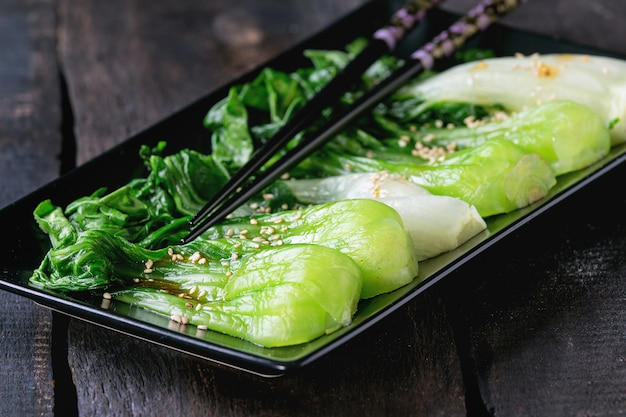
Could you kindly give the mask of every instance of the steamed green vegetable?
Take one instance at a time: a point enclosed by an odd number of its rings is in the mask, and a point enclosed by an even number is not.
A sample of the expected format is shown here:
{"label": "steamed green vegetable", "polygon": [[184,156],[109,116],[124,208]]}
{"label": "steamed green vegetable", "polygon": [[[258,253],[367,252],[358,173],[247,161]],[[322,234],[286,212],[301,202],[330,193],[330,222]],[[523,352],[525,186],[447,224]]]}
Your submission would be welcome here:
{"label": "steamed green vegetable", "polygon": [[626,141],[626,61],[608,57],[571,54],[545,54],[539,55],[494,58],[471,62],[455,66],[434,77],[407,85],[396,94],[395,100],[419,97],[422,102],[419,109],[415,109],[416,113],[424,110],[434,104],[441,102],[462,102],[483,105],[499,104],[512,111],[518,111],[522,109],[555,100],[570,100],[586,106],[596,113],[607,127],[611,127],[611,136],[612,144],[622,143]]}
{"label": "steamed green vegetable", "polygon": [[608,129],[599,117],[586,106],[567,100],[557,100],[524,109],[517,113],[499,120],[483,123],[478,122],[474,125],[451,128],[425,129],[414,135],[417,139],[427,137],[428,146],[447,147],[452,146],[456,149],[474,147],[494,138],[501,138],[511,141],[525,150],[539,155],[548,162],[556,176],[584,168],[606,156],[611,147]]}
{"label": "steamed green vegetable", "polygon": [[213,239],[231,236],[241,236],[246,240],[252,240],[264,245],[313,243],[334,248],[351,257],[362,271],[363,285],[361,297],[368,298],[394,290],[412,281],[417,275],[418,269],[409,235],[398,213],[390,207],[377,201],[362,199],[352,199],[316,205],[306,209],[285,211],[278,213],[231,219],[209,229],[203,237]]}
{"label": "steamed green vegetable", "polygon": [[380,173],[350,174],[314,179],[306,179],[285,181],[284,185],[291,191],[298,200],[307,203],[320,204],[326,202],[354,198],[370,198],[384,203],[397,211],[410,235],[417,260],[428,259],[456,248],[486,228],[485,222],[474,207],[457,198],[435,195],[400,176],[382,172]]}
{"label": "steamed green vegetable", "polygon": [[262,250],[247,256],[220,290],[218,300],[206,301],[195,296],[183,298],[173,294],[147,289],[136,289],[124,290],[114,294],[116,300],[139,305],[165,315],[177,317],[196,325],[242,338],[267,347],[291,345],[305,342],[350,324],[357,307],[361,287],[360,270],[349,257],[336,250],[317,245],[300,244]]}
{"label": "steamed green vegetable", "polygon": [[454,197],[476,207],[482,217],[508,212],[526,206],[544,197],[556,182],[555,176],[548,163],[536,154],[530,153],[506,139],[492,139],[478,146],[465,149],[451,154],[441,162],[435,165],[423,164],[398,163],[342,153],[328,149],[324,159],[327,168],[332,164],[333,173],[386,171],[407,177],[411,181],[421,186],[433,194]]}
{"label": "steamed green vegetable", "polygon": [[[272,347],[301,343],[350,324],[360,299],[395,290],[417,278],[417,261],[453,249],[486,227],[482,216],[505,213],[543,198],[556,182],[556,176],[587,165],[604,156],[609,148],[609,128],[613,143],[626,140],[621,103],[622,63],[582,57],[544,57],[513,61],[485,60],[436,75],[428,74],[406,86],[349,127],[291,171],[291,180],[277,181],[223,222],[187,245],[177,244],[188,232],[188,221],[253,154],[253,150],[271,138],[305,103],[364,46],[361,39],[347,46],[346,51],[306,51],[313,65],[289,73],[266,68],[253,81],[230,88],[229,94],[207,111],[203,124],[211,133],[211,154],[186,149],[166,156],[164,142],[152,149],[143,146],[140,153],[147,174],[111,191],[102,188],[69,204],[65,209],[44,200],[33,213],[41,229],[49,235],[52,247],[30,280],[31,285],[58,291],[112,293],[116,301],[130,303],[187,322]],[[383,57],[363,75],[361,84],[341,98],[340,107],[353,102],[367,86],[372,86],[400,64],[394,57]],[[333,115],[337,108],[329,107],[313,125],[296,135],[287,148],[306,137],[314,127]],[[489,73],[493,66],[517,64],[511,75]],[[372,174],[394,179],[369,188]],[[610,76],[601,80],[599,66],[605,67]],[[515,71],[527,65],[533,71]]]}

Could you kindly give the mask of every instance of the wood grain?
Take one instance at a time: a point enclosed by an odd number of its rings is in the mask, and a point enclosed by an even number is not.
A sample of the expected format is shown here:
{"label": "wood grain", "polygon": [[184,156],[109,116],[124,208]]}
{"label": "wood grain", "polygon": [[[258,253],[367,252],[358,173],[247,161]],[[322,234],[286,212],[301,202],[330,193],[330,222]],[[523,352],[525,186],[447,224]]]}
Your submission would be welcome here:
{"label": "wood grain", "polygon": [[[60,135],[58,128],[61,122],[59,83],[56,67],[55,38],[56,26],[54,4],[49,1],[29,1],[9,0],[0,2],[0,206],[5,206],[56,177],[59,171]],[[49,311],[21,297],[0,290],[0,406],[0,416],[27,415],[51,416],[54,407],[51,347],[52,341],[52,319]]]}
{"label": "wood grain", "polygon": [[91,0],[82,2],[60,1],[59,47],[75,116],[75,133],[78,139],[78,164],[82,163],[159,120],[256,66],[321,28],[360,3],[356,0],[314,2],[294,1],[288,7],[270,0],[256,1],[251,0],[198,2],[160,1],[147,3],[138,1],[111,1],[103,2]]}
{"label": "wood grain", "polygon": [[[626,54],[626,45],[623,41],[626,37],[626,26],[624,22],[626,15],[626,2],[615,0],[597,0],[593,1],[577,0],[527,0],[518,8],[502,19],[502,23],[514,28],[520,29],[547,36],[565,42],[569,42],[592,47],[605,51]],[[447,0],[440,5],[442,9],[460,14],[464,13],[476,4],[476,0]]]}

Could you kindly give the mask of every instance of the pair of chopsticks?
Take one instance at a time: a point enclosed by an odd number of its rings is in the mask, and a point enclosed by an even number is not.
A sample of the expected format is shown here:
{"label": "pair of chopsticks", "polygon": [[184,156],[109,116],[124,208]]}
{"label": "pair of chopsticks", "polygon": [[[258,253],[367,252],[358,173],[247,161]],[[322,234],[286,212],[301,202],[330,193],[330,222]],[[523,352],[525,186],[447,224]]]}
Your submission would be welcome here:
{"label": "pair of chopsticks", "polygon": [[450,26],[410,55],[410,59],[391,75],[364,94],[349,107],[316,132],[311,138],[306,137],[260,175],[255,175],[259,169],[279,151],[310,121],[326,107],[338,99],[361,75],[367,68],[383,55],[393,51],[398,43],[423,18],[427,11],[442,1],[412,1],[394,14],[389,24],[375,32],[369,45],[358,55],[323,88],[269,141],[255,152],[250,159],[212,199],[190,221],[191,231],[181,242],[186,243],[193,240],[262,190],[333,137],[345,126],[412,78],[433,67],[436,60],[450,55],[472,37],[518,6],[523,0],[483,0]]}

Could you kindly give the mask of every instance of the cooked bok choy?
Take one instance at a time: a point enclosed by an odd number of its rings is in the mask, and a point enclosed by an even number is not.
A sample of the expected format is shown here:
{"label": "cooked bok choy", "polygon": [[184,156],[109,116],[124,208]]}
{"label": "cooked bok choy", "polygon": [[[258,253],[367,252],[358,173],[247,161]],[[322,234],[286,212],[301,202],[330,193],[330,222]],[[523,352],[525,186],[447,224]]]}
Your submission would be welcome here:
{"label": "cooked bok choy", "polygon": [[[267,346],[282,346],[305,342],[350,323],[361,299],[392,291],[414,280],[418,274],[417,261],[453,249],[485,228],[482,217],[509,212],[545,197],[560,174],[581,168],[606,155],[611,144],[626,142],[624,83],[626,63],[608,58],[564,55],[486,59],[412,81],[354,123],[291,171],[291,180],[276,182],[235,212],[233,216],[184,246],[177,243],[188,233],[188,221],[251,156],[256,146],[265,142],[365,44],[360,41],[347,46],[347,51],[306,51],[314,66],[288,73],[266,68],[253,81],[231,88],[227,96],[208,110],[203,124],[211,131],[211,154],[186,149],[164,156],[164,143],[139,151],[148,174],[110,192],[102,188],[62,209],[45,200],[34,211],[36,221],[53,245],[29,281],[34,286],[62,292],[113,293],[114,300],[137,305],[184,323],[190,323]],[[363,86],[372,86],[400,64],[395,57],[384,57],[363,74]],[[354,101],[361,91],[342,96],[341,106]],[[312,132],[305,128],[289,146]],[[334,108],[327,108],[321,118],[333,117]],[[477,126],[466,126],[467,119],[479,122]],[[497,116],[501,110],[507,117],[501,120]]]}
{"label": "cooked bok choy", "polygon": [[334,173],[389,171],[387,172],[403,176],[434,194],[458,198],[475,207],[482,217],[509,212],[518,208],[524,207],[546,196],[548,192],[556,183],[556,178],[548,163],[538,155],[527,151],[512,142],[502,139],[492,139],[480,145],[452,153],[436,165],[389,161],[343,153],[330,148],[325,150],[323,163],[327,169],[331,166]]}
{"label": "cooked bok choy", "polygon": [[[49,233],[55,244],[31,278],[31,285],[61,291],[120,290],[124,300],[144,300],[143,307],[172,314],[180,303],[174,302],[167,307],[160,305],[158,300],[174,301],[178,294],[187,294],[193,308],[203,305],[188,314],[190,322],[270,346],[302,342],[343,325],[349,324],[358,300],[396,289],[412,281],[417,275],[417,265],[408,234],[396,212],[382,202],[364,200],[347,200],[250,218],[230,220],[190,243],[159,249],[148,249],[105,230],[76,230],[59,209],[46,202],[38,212],[39,222]],[[172,295],[145,292],[146,288],[161,289]],[[289,318],[280,319],[280,310],[291,314]]]}
{"label": "cooked bok choy", "polygon": [[421,134],[430,135],[430,145],[445,147],[453,144],[458,149],[473,147],[495,138],[502,138],[512,142],[529,152],[538,154],[549,163],[556,176],[584,168],[604,157],[609,153],[611,145],[608,129],[604,126],[601,119],[586,106],[567,100],[558,100],[525,109],[504,119],[471,127],[458,127],[451,129],[429,129]]}
{"label": "cooked bok choy", "polygon": [[439,102],[452,101],[490,105],[497,103],[512,111],[518,111],[522,109],[555,100],[570,100],[587,106],[600,117],[605,126],[611,127],[611,140],[613,145],[626,142],[626,61],[608,57],[571,54],[536,54],[538,55],[492,58],[458,65],[428,79],[415,81],[399,90],[393,99],[400,100],[407,97],[420,97],[424,102],[414,110],[416,114]]}
{"label": "cooked bok choy", "polygon": [[410,238],[401,218],[395,210],[380,202],[364,199],[353,199],[321,204],[298,210],[289,210],[272,214],[263,214],[251,218],[245,217],[229,219],[209,229],[202,237],[206,239],[216,239],[235,236],[267,246],[289,244],[313,243],[334,248],[351,257],[362,271],[363,286],[361,297],[368,298],[391,291],[409,283],[417,276],[418,268]]}
{"label": "cooked bok choy", "polygon": [[417,261],[433,257],[456,248],[485,229],[487,225],[474,207],[457,198],[432,194],[423,188],[398,175],[391,175],[385,171],[379,173],[349,174],[324,178],[291,180],[284,181],[284,184],[300,202],[316,204],[354,198],[369,198],[382,202],[397,211],[410,234]]}
{"label": "cooked bok choy", "polygon": [[360,270],[350,258],[338,251],[319,245],[300,244],[277,247],[255,252],[243,257],[239,267],[235,269],[214,300],[205,300],[195,288],[190,296],[185,297],[148,288],[126,289],[112,294],[115,300],[138,305],[173,318],[177,321],[187,322],[244,339],[266,347],[284,346],[306,342],[350,324],[357,307],[361,286]]}

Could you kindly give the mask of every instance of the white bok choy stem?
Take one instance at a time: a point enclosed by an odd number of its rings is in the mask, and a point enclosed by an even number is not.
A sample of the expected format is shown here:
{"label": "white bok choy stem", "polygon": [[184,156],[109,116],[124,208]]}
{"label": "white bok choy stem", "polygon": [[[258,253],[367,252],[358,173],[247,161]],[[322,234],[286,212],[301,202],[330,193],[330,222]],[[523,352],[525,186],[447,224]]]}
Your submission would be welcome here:
{"label": "white bok choy stem", "polygon": [[435,76],[408,84],[396,92],[396,96],[418,96],[426,101],[419,107],[426,108],[433,103],[441,101],[459,101],[485,105],[499,104],[512,111],[517,111],[553,100],[571,100],[587,106],[599,116],[607,126],[611,126],[611,141],[612,145],[626,142],[626,62],[615,58],[600,56],[573,54],[535,54],[528,56],[517,55],[509,57],[491,58],[455,66]]}
{"label": "white bok choy stem", "polygon": [[385,172],[373,173],[349,174],[316,179],[289,180],[284,182],[297,199],[305,203],[318,204],[334,201],[357,198],[375,199],[388,205],[397,211],[411,237],[417,260],[428,259],[456,248],[485,229],[487,225],[474,207],[457,198],[436,195],[398,175],[391,175]]}

